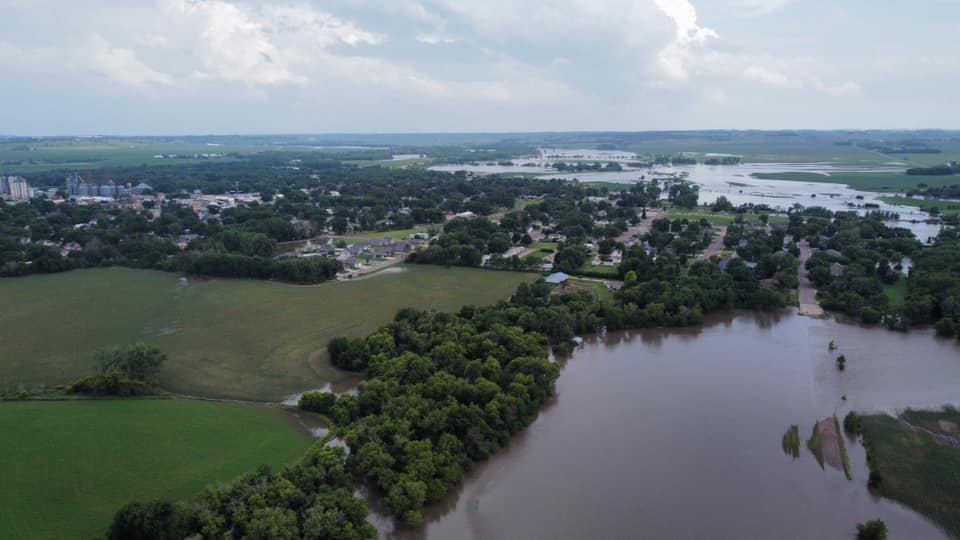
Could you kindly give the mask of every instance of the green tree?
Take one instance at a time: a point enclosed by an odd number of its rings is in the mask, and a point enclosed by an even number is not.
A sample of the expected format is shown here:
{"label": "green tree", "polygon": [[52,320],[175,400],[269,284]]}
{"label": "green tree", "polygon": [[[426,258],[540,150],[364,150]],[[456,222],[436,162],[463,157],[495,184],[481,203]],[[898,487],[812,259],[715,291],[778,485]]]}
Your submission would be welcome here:
{"label": "green tree", "polygon": [[886,525],[881,519],[877,519],[873,520],[870,520],[864,523],[858,523],[856,527],[857,531],[857,540],[887,540],[888,536],[888,530]]}
{"label": "green tree", "polygon": [[167,358],[166,354],[161,352],[158,347],[141,343],[137,343],[127,347],[120,347],[98,351],[95,356],[100,372],[105,374],[116,371],[121,372],[131,379],[151,384],[156,383],[160,369]]}

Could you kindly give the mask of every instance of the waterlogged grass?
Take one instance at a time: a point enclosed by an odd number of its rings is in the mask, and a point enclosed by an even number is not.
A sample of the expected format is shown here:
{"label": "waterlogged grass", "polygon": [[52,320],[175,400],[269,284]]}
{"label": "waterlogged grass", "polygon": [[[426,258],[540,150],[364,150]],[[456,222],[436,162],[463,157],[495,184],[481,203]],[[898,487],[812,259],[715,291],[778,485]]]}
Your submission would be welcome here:
{"label": "waterlogged grass", "polygon": [[0,480],[0,536],[6,539],[87,539],[103,533],[117,508],[130,501],[166,498],[175,500],[192,497],[207,485],[229,481],[264,464],[276,469],[296,461],[313,442],[284,417],[279,409],[187,400],[120,400],[114,401],[22,402],[0,403]]}
{"label": "waterlogged grass", "polygon": [[852,475],[849,457],[846,446],[845,437],[840,425],[838,418],[834,415],[833,419],[835,423],[835,427],[843,465],[844,473],[848,480],[852,480]]}
{"label": "waterlogged grass", "polygon": [[[960,448],[940,442],[926,432],[911,427],[896,419],[885,415],[862,416],[862,426],[872,477],[879,476],[880,480],[877,490],[880,495],[897,501],[929,517],[942,526],[954,537],[960,537]],[[955,409],[942,412],[925,412],[909,411],[904,414],[904,419],[915,425],[923,425],[927,422],[949,421],[954,425],[960,424],[960,414]]]}
{"label": "waterlogged grass", "polygon": [[903,192],[920,189],[926,186],[933,187],[941,187],[954,185],[960,182],[956,176],[913,176],[902,173],[841,173],[826,175],[804,172],[782,172],[778,173],[754,173],[752,177],[759,179],[838,184],[843,184],[855,189],[863,191],[888,192]]}
{"label": "waterlogged grass", "polygon": [[792,425],[784,434],[782,440],[782,447],[785,454],[791,456],[795,459],[799,458],[800,454],[800,440],[799,425]]}
{"label": "waterlogged grass", "polygon": [[487,304],[509,296],[520,282],[533,280],[532,274],[412,265],[399,267],[400,273],[385,273],[356,281],[303,286],[248,280],[190,280],[188,284],[180,283],[176,274],[119,268],[87,270],[0,280],[0,323],[3,351],[0,355],[0,392],[64,384],[95,369],[89,357],[95,349],[142,341],[158,345],[169,357],[160,377],[164,389],[191,395],[269,400],[340,379],[345,375],[329,364],[325,347],[331,336],[365,336],[391,319],[400,308],[411,307],[454,311],[467,304]]}
{"label": "waterlogged grass", "polygon": [[822,444],[822,440],[819,431],[819,422],[814,424],[811,436],[806,442],[807,448],[812,452],[822,469],[824,466],[824,461]]}
{"label": "waterlogged grass", "polygon": [[[919,199],[907,197],[894,197],[880,197],[879,199],[889,204],[894,205],[906,206],[919,208],[925,211],[936,209],[942,212],[960,211],[960,203],[934,199]],[[960,184],[960,178],[958,178],[956,183]]]}

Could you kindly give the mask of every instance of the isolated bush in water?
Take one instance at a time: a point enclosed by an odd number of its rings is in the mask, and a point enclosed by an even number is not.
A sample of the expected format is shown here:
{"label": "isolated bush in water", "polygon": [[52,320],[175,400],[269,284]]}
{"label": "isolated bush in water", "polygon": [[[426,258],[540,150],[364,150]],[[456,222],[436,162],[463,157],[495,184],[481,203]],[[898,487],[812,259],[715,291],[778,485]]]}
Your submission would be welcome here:
{"label": "isolated bush in water", "polygon": [[875,520],[871,520],[864,523],[857,524],[857,540],[887,540],[888,536],[888,528],[882,520],[877,519]]}

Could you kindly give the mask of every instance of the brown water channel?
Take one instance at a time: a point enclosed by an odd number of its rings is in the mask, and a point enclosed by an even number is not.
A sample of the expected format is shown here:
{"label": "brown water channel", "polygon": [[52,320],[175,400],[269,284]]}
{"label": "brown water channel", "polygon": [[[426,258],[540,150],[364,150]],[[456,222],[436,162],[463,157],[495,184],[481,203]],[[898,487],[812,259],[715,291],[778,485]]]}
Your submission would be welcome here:
{"label": "brown water channel", "polygon": [[[848,409],[890,411],[907,407],[960,402],[960,349],[955,341],[939,340],[928,332],[896,333],[786,314],[776,315],[735,314],[713,319],[701,328],[620,333],[592,338],[564,363],[555,398],[509,448],[473,470],[457,492],[427,511],[427,525],[416,529],[395,528],[383,515],[373,517],[383,536],[394,538],[838,538],[853,538],[855,523],[879,517],[887,522],[893,538],[946,538],[942,532],[925,518],[897,504],[871,496],[866,488],[867,470],[862,446],[847,438],[853,477],[849,482],[841,470],[820,466],[802,442],[798,460],[783,451],[780,440],[791,424],[799,424],[802,441],[808,439],[814,422],[835,413],[841,418]],[[833,358],[842,353],[848,358],[846,372],[837,372]],[[839,350],[827,352],[831,339]]]}

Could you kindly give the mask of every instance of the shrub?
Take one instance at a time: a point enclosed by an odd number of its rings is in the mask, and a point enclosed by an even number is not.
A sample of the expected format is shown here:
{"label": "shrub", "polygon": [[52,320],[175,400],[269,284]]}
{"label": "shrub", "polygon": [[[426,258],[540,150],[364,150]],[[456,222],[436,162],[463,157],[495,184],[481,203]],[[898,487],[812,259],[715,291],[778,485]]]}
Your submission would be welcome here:
{"label": "shrub", "polygon": [[337,396],[329,392],[305,392],[298,401],[298,407],[303,410],[308,411],[315,412],[326,415],[332,412],[337,400]]}
{"label": "shrub", "polygon": [[944,337],[952,337],[957,334],[957,323],[951,318],[947,317],[942,319],[936,323],[936,329],[937,335]]}
{"label": "shrub", "polygon": [[116,371],[121,373],[127,378],[148,383],[156,382],[160,369],[167,357],[158,347],[141,343],[137,343],[131,346],[109,349],[98,351],[95,356],[99,366],[101,374],[105,374]]}
{"label": "shrub", "polygon": [[82,378],[69,385],[66,389],[67,394],[79,394],[97,396],[112,396],[125,397],[146,395],[152,392],[151,386],[141,381],[130,379],[122,372],[117,370],[106,373],[102,373]]}
{"label": "shrub", "polygon": [[888,531],[887,527],[883,521],[878,519],[857,524],[857,540],[886,540],[888,537]]}
{"label": "shrub", "polygon": [[844,431],[850,434],[857,434],[862,431],[862,427],[860,419],[858,415],[854,411],[850,411],[845,417],[843,423]]}
{"label": "shrub", "polygon": [[168,501],[155,501],[147,503],[133,502],[122,507],[115,515],[107,534],[107,540],[173,540],[186,537],[188,533],[189,512],[185,509]]}

